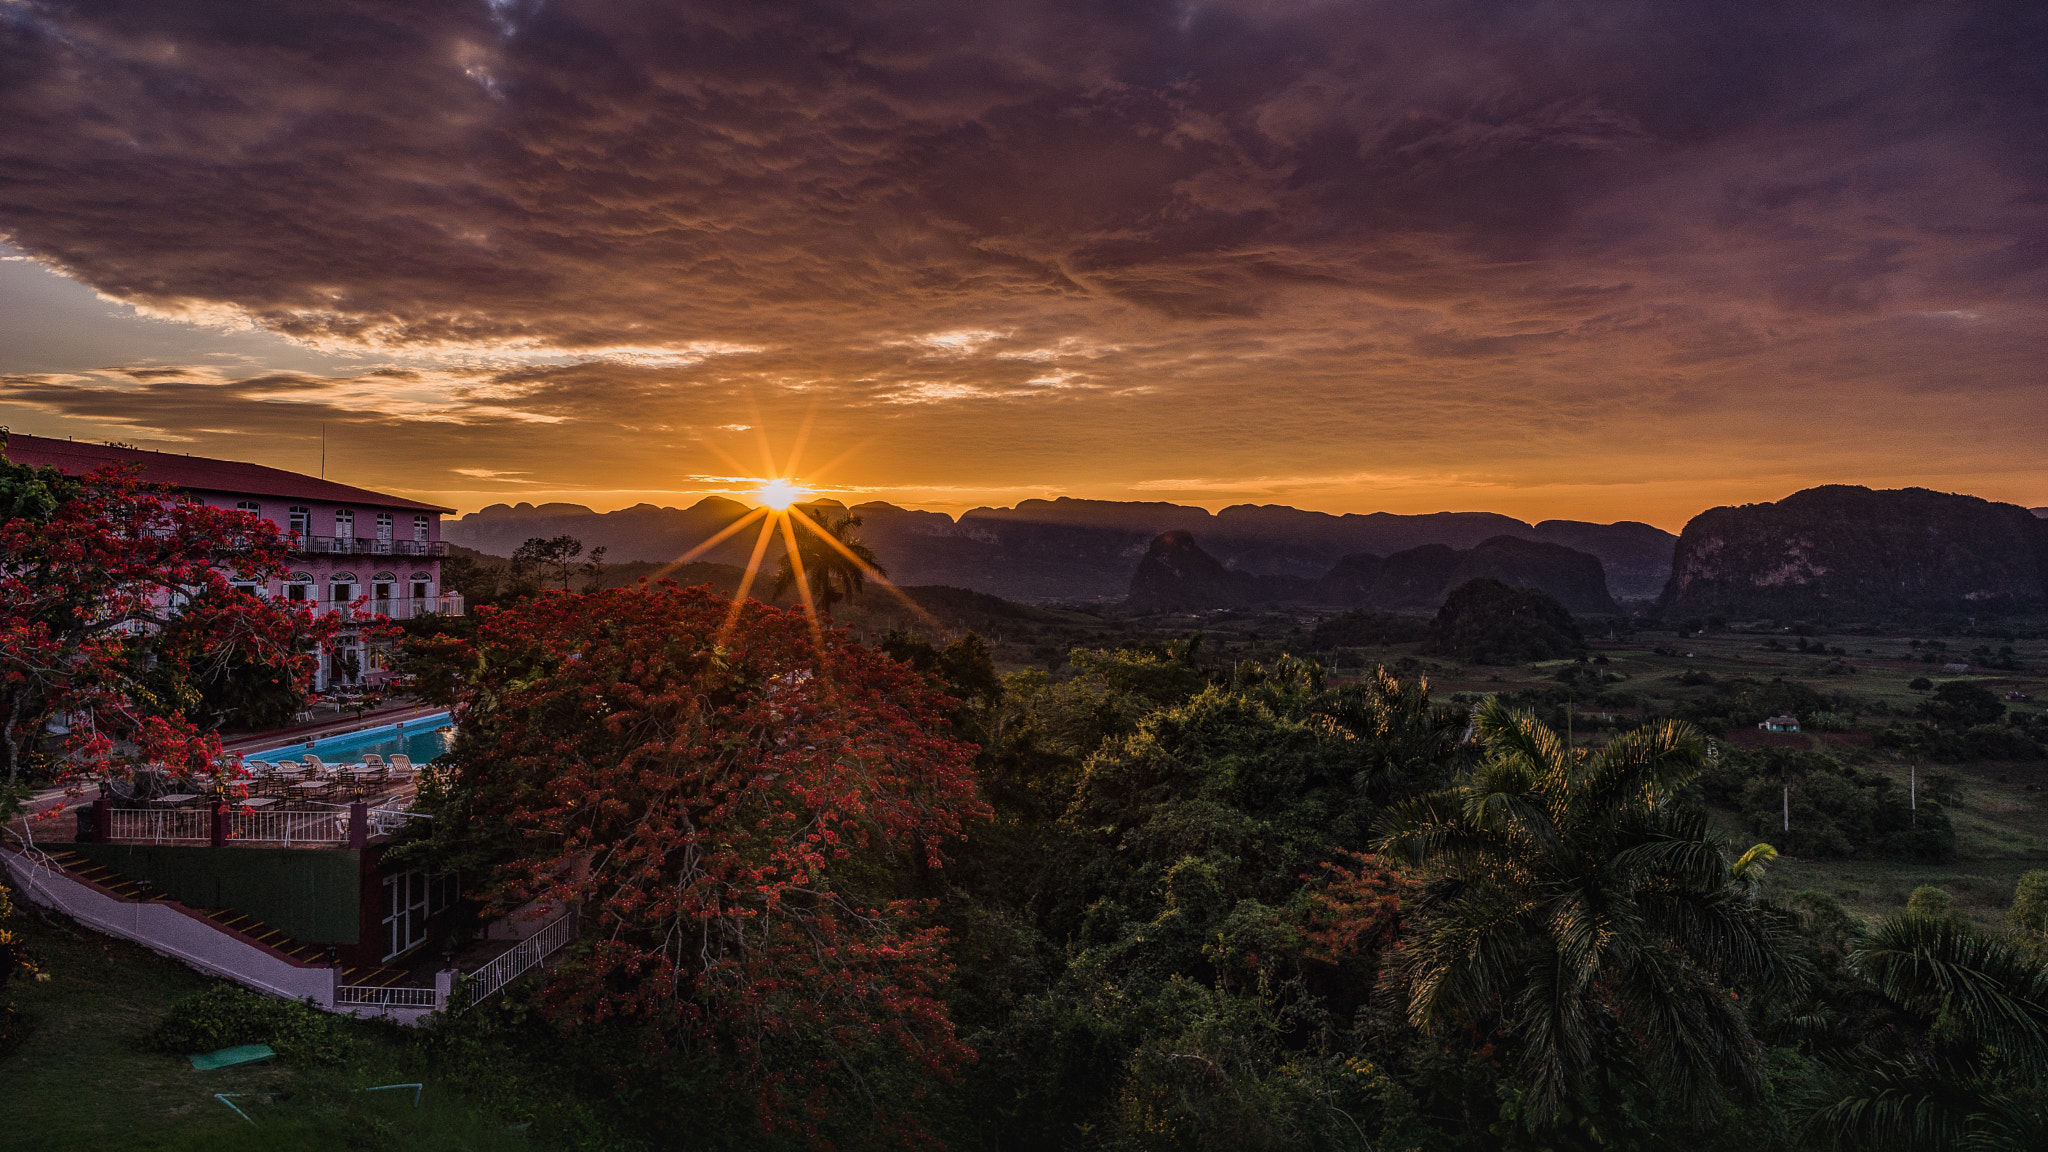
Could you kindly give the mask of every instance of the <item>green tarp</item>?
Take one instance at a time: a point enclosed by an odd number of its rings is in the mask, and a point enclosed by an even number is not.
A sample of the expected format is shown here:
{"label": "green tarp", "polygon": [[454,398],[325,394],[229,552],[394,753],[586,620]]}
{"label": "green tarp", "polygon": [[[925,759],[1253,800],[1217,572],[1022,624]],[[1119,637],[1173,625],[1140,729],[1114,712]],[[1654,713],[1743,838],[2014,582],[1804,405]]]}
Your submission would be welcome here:
{"label": "green tarp", "polygon": [[274,1049],[266,1045],[244,1045],[201,1054],[193,1054],[188,1058],[195,1069],[210,1070],[269,1059],[275,1055]]}

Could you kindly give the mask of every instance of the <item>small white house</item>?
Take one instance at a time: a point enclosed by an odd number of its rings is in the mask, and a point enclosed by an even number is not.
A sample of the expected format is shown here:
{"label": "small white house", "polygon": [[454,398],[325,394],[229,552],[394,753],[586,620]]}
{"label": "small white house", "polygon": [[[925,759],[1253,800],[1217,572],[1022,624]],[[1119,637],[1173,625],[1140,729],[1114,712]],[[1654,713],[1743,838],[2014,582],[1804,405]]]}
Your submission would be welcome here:
{"label": "small white house", "polygon": [[1800,723],[1796,717],[1789,715],[1780,715],[1771,717],[1759,723],[1757,727],[1761,730],[1776,732],[1800,732]]}

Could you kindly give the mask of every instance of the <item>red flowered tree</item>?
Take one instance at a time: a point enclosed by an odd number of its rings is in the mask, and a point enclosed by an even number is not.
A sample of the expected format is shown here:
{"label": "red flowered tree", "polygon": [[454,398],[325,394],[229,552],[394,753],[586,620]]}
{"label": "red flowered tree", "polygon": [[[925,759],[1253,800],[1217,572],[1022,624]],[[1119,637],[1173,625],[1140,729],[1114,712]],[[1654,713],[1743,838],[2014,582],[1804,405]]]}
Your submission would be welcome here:
{"label": "red flowered tree", "polygon": [[454,693],[460,727],[448,775],[427,791],[443,850],[498,857],[491,899],[501,911],[530,900],[581,905],[588,954],[553,977],[546,999],[564,1023],[633,1022],[669,1046],[720,1062],[754,1098],[765,1129],[795,1129],[820,1144],[833,1121],[855,1114],[907,1138],[917,1131],[897,1102],[875,1097],[860,1069],[882,1059],[920,1079],[944,1077],[974,1054],[957,1040],[938,991],[951,973],[942,930],[923,924],[929,903],[892,894],[889,874],[943,866],[943,845],[988,815],[973,780],[974,747],[950,738],[946,716],[955,705],[907,667],[836,632],[816,633],[807,616],[666,585],[583,594],[552,594],[507,610],[481,609],[474,641],[436,638],[415,646],[421,664],[463,671]]}
{"label": "red flowered tree", "polygon": [[[138,467],[105,467],[81,478],[6,461],[0,435],[0,711],[0,812],[19,802],[22,787],[32,779],[119,775],[147,763],[187,775],[225,775],[219,738],[184,713],[180,678],[231,652],[263,661],[303,688],[313,678],[316,646],[331,645],[340,621],[251,596],[232,587],[231,575],[260,580],[282,572],[286,549],[274,526],[247,512],[214,508],[182,498],[171,488],[141,482]],[[53,746],[52,727],[66,732]]]}

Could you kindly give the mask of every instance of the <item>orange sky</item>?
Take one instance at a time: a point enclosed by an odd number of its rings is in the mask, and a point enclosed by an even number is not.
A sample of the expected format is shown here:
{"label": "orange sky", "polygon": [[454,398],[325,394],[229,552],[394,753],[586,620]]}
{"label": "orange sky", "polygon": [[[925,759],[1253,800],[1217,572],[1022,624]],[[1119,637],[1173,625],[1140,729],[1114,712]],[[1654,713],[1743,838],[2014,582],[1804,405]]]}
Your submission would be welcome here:
{"label": "orange sky", "polygon": [[950,511],[1054,495],[1365,511],[1493,510],[1524,518],[1646,519],[1673,531],[1706,506],[1777,498],[1812,484],[1917,485],[2048,506],[2043,348],[2048,331],[2048,153],[2030,133],[2044,109],[2030,63],[2048,51],[1988,2],[1851,13],[1810,0],[1738,11],[1710,2],[1451,3],[1359,15],[1352,5],[1219,3],[1157,11],[1054,2],[945,10],[814,6],[798,19],[746,4],[572,3],[415,12],[408,22],[334,29],[322,7],[280,4],[265,27],[224,34],[203,3],[35,11],[15,25],[0,122],[0,420],[23,432],[109,439],[317,472],[324,425],[329,476],[458,506],[561,500],[603,509],[744,490],[810,427],[798,474],[828,493]]}

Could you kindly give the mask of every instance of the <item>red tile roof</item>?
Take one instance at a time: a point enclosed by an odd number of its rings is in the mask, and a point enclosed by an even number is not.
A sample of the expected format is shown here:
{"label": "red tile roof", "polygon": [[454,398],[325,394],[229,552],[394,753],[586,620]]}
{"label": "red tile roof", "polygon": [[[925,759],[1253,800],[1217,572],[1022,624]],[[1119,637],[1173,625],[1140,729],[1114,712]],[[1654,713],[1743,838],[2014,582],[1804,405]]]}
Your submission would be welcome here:
{"label": "red tile roof", "polygon": [[20,464],[54,467],[69,474],[82,474],[107,464],[141,463],[147,481],[171,485],[188,491],[298,499],[346,505],[391,508],[452,514],[455,510],[260,465],[16,434],[9,438],[5,451],[8,458]]}

